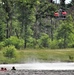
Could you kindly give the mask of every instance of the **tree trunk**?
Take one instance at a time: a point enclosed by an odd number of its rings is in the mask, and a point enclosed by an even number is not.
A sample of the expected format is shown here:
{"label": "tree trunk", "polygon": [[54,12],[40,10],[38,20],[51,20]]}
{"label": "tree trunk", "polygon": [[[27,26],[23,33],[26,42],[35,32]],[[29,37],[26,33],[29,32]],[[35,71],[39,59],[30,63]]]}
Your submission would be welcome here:
{"label": "tree trunk", "polygon": [[51,39],[53,42],[53,22],[51,17]]}
{"label": "tree trunk", "polygon": [[6,38],[9,38],[9,26],[8,22],[9,23],[7,18],[7,22],[6,26],[7,24],[6,29]]}
{"label": "tree trunk", "polygon": [[24,43],[24,48],[26,48],[27,44],[27,24],[25,24],[25,32]]}
{"label": "tree trunk", "polygon": [[65,0],[60,0],[60,5],[62,9],[65,9]]}

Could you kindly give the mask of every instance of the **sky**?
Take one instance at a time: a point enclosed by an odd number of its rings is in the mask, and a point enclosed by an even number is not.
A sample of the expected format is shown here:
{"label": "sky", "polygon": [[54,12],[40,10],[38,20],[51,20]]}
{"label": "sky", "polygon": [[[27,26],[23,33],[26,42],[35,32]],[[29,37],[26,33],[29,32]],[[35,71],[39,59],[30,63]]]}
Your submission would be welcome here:
{"label": "sky", "polygon": [[[71,2],[71,0],[65,0],[66,5],[67,4]],[[52,0],[55,1],[57,3],[61,2],[59,1],[61,0]]]}

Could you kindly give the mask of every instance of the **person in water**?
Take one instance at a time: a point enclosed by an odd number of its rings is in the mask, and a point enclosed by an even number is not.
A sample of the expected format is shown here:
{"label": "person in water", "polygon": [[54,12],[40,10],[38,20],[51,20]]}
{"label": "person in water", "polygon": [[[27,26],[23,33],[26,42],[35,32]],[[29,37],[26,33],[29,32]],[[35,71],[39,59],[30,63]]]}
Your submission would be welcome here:
{"label": "person in water", "polygon": [[7,69],[8,68],[4,68],[2,66],[0,71],[6,71]]}
{"label": "person in water", "polygon": [[15,70],[17,69],[13,66],[11,70]]}

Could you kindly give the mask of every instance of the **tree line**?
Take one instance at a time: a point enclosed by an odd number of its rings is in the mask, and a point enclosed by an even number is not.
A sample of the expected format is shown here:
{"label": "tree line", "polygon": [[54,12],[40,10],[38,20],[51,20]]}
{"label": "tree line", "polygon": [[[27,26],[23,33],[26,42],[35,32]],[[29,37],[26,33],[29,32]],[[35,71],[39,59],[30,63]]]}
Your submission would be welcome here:
{"label": "tree line", "polygon": [[[4,47],[11,45],[15,45],[14,46],[19,49],[22,48],[73,48],[74,46],[74,24],[73,19],[74,21],[74,16],[73,11],[69,13],[68,12],[71,7],[72,7],[74,2],[73,1],[69,4],[65,4],[65,0],[61,0],[60,3],[61,4],[57,4],[51,0],[0,0],[0,50],[3,46]],[[54,13],[60,9],[61,8],[67,11],[67,14],[66,19],[58,18],[56,18],[54,17]]]}

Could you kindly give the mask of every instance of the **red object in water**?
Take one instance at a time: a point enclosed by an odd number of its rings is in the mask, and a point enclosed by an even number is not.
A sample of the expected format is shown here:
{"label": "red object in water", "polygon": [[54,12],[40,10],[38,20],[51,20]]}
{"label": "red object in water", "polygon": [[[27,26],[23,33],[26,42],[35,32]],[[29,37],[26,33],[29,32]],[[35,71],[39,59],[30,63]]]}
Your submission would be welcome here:
{"label": "red object in water", "polygon": [[4,68],[2,66],[0,71],[4,71]]}
{"label": "red object in water", "polygon": [[62,15],[66,16],[68,14],[66,13],[68,12],[64,11],[63,10]]}
{"label": "red object in water", "polygon": [[4,71],[7,71],[7,68],[4,68]]}
{"label": "red object in water", "polygon": [[59,15],[58,11],[57,13],[56,11],[54,14],[55,17],[58,17]]}
{"label": "red object in water", "polygon": [[0,71],[7,71],[7,69],[2,67],[1,67]]}

